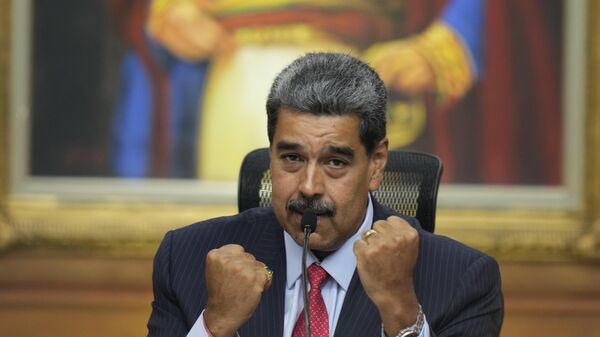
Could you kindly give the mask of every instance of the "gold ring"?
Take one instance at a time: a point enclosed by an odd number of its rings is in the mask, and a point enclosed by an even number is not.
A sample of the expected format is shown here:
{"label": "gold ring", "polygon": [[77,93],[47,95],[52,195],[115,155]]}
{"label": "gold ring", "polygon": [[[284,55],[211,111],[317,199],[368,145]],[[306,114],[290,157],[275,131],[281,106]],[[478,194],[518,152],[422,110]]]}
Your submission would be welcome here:
{"label": "gold ring", "polygon": [[370,237],[372,235],[378,233],[377,231],[373,229],[369,229],[369,230],[365,232],[364,239],[366,239]]}
{"label": "gold ring", "polygon": [[272,279],[273,273],[273,271],[265,264],[263,267],[265,270],[267,274],[267,282],[270,283]]}

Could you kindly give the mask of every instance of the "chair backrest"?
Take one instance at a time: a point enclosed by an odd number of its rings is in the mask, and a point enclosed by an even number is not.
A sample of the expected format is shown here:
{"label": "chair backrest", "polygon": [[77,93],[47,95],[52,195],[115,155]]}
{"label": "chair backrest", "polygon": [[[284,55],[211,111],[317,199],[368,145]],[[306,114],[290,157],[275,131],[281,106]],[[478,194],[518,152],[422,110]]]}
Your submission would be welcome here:
{"label": "chair backrest", "polygon": [[[438,189],[443,169],[441,160],[436,156],[420,152],[391,150],[389,153],[383,181],[379,189],[373,193],[378,202],[403,214],[417,218],[425,230],[433,232],[435,228],[435,218]],[[261,148],[248,153],[242,162],[238,185],[238,208],[240,212],[253,207],[271,207],[271,194],[272,190],[268,148]]]}

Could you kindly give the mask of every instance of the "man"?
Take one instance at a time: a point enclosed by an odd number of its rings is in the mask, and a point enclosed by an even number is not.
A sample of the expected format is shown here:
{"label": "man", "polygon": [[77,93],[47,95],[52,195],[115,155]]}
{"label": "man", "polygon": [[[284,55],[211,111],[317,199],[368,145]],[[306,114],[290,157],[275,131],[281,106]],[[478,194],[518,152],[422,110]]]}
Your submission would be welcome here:
{"label": "man", "polygon": [[[376,73],[364,63],[348,55],[318,52],[299,58],[281,72],[274,81],[267,103],[268,127],[273,194],[272,207],[252,209],[234,216],[213,219],[167,233],[155,257],[153,311],[148,324],[149,336],[279,336],[289,337],[304,336],[300,262],[303,238],[300,222],[303,212],[310,210],[317,214],[317,229],[310,236],[309,276],[312,288],[308,295],[311,308],[310,322],[314,336],[405,336],[498,336],[503,318],[503,305],[498,266],[492,258],[449,239],[423,231],[415,219],[403,216],[379,204],[368,194],[380,187],[387,158],[388,144],[385,131],[386,89]],[[311,277],[320,274],[324,280],[320,285]]]}

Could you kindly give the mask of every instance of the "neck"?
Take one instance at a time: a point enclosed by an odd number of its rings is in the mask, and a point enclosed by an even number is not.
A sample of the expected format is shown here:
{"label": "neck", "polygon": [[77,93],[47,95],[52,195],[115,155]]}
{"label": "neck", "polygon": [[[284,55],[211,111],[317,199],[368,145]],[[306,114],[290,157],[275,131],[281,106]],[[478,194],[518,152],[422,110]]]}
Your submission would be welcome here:
{"label": "neck", "polygon": [[330,251],[320,251],[312,250],[312,252],[314,255],[314,256],[318,258],[321,263],[327,256],[334,252]]}

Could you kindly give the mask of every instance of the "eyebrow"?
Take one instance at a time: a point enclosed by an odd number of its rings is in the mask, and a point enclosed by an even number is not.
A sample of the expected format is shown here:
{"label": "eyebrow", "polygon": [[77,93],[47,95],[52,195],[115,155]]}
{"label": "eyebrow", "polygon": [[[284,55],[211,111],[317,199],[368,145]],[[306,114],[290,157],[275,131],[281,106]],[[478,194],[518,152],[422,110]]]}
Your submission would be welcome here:
{"label": "eyebrow", "polygon": [[355,152],[353,148],[347,146],[343,146],[329,145],[328,147],[329,151],[334,153],[352,158],[354,158],[355,154]]}
{"label": "eyebrow", "polygon": [[297,150],[302,148],[303,147],[299,144],[286,141],[281,141],[276,144],[276,150],[280,151],[284,151]]}
{"label": "eyebrow", "polygon": [[[349,157],[354,159],[355,154],[355,150],[348,146],[328,145],[327,149],[329,152]],[[300,144],[286,141],[281,141],[276,144],[276,151],[296,151],[301,149],[304,147]]]}

